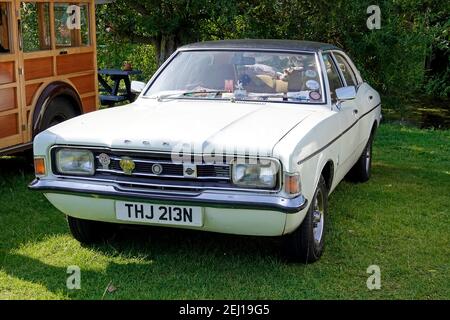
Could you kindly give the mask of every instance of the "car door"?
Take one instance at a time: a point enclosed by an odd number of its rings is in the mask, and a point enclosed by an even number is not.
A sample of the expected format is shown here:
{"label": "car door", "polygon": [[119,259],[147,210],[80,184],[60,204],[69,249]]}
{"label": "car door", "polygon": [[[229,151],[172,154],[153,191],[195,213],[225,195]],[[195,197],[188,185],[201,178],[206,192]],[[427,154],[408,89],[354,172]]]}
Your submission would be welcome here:
{"label": "car door", "polygon": [[357,73],[350,62],[348,57],[340,51],[333,51],[333,55],[346,86],[355,86],[356,90],[356,96],[353,102],[355,120],[359,122],[354,126],[357,131],[355,149],[355,161],[359,158],[367,142],[369,130],[372,128],[364,122],[361,122],[360,119],[369,109],[368,99],[370,98],[370,94],[368,94],[368,86],[362,85],[362,78],[360,82],[358,79]]}
{"label": "car door", "polygon": [[332,106],[336,113],[337,120],[339,124],[340,131],[335,134],[340,138],[336,141],[339,145],[339,155],[337,167],[339,172],[339,176],[344,176],[353,165],[355,160],[355,149],[358,143],[358,134],[359,130],[357,121],[358,113],[357,105],[354,100],[351,100],[338,103],[335,90],[345,86],[344,79],[338,69],[335,61],[331,52],[324,52],[323,57],[324,63],[326,70],[328,81]]}

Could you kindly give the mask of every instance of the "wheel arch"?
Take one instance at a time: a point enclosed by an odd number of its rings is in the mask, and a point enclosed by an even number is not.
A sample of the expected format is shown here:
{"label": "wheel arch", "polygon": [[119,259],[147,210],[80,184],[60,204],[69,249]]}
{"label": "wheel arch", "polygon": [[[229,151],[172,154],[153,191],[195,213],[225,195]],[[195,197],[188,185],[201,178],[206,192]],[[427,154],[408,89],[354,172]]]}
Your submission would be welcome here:
{"label": "wheel arch", "polygon": [[371,131],[371,135],[374,136],[379,126],[379,124],[378,120],[375,119],[373,124],[372,127]]}
{"label": "wheel arch", "polygon": [[78,92],[72,84],[64,81],[55,81],[42,86],[42,89],[36,95],[35,102],[33,103],[34,107],[30,113],[30,117],[29,122],[31,127],[32,137],[39,133],[39,130],[43,115],[44,115],[47,108],[52,100],[57,97],[64,97],[70,101],[74,110],[76,114],[81,115],[83,112],[83,107],[82,102],[80,96]]}
{"label": "wheel arch", "polygon": [[326,186],[328,191],[330,192],[333,184],[334,178],[334,173],[335,171],[334,164],[333,160],[329,159],[325,164],[322,169],[321,174],[324,177]]}

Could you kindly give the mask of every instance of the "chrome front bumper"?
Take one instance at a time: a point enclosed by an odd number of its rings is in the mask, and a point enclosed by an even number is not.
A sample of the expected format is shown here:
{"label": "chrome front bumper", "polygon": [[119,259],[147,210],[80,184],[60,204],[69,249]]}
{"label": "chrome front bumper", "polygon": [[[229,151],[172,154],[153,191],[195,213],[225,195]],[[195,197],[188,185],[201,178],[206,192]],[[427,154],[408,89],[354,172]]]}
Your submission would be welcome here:
{"label": "chrome front bumper", "polygon": [[72,179],[64,179],[48,180],[36,179],[29,185],[29,189],[39,191],[46,193],[59,193],[100,198],[122,199],[148,201],[156,203],[176,203],[182,205],[198,205],[206,207],[220,207],[240,209],[252,209],[269,210],[281,212],[289,214],[298,212],[307,207],[307,201],[302,195],[292,198],[285,198],[275,194],[261,194],[246,192],[208,190],[204,190],[197,192],[154,191],[124,190],[116,185],[109,183],[103,183],[101,184],[87,181]]}

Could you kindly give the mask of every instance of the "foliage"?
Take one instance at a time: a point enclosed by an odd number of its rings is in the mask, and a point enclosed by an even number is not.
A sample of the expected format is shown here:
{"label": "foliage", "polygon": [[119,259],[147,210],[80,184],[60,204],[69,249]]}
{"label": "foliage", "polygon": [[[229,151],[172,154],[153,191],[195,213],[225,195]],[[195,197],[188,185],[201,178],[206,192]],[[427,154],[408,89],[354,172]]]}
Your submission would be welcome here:
{"label": "foliage", "polygon": [[99,24],[100,34],[108,25],[117,39],[130,43],[141,43],[152,44],[155,48],[156,64],[160,64],[177,46],[189,42],[216,39],[241,38],[272,38],[314,40],[333,43],[345,49],[353,58],[360,69],[364,78],[383,94],[395,97],[401,101],[418,96],[427,95],[435,98],[448,99],[450,94],[449,21],[450,3],[446,1],[420,0],[382,0],[378,2],[381,10],[381,30],[369,30],[366,25],[367,16],[366,9],[373,1],[365,0],[310,1],[304,0],[248,0],[244,1],[176,0],[155,1],[137,0],[118,0],[99,11],[98,19],[103,21]]}

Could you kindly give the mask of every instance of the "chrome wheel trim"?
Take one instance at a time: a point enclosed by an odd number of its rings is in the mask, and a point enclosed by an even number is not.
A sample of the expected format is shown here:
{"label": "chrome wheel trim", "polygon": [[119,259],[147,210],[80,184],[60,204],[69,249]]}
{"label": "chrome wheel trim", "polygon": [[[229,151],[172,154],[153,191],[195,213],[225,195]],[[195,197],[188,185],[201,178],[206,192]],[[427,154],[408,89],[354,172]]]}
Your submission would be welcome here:
{"label": "chrome wheel trim", "polygon": [[313,206],[313,211],[312,215],[313,223],[313,232],[315,243],[318,244],[321,242],[323,234],[324,228],[324,196],[321,189],[318,189],[318,190],[314,199]]}

